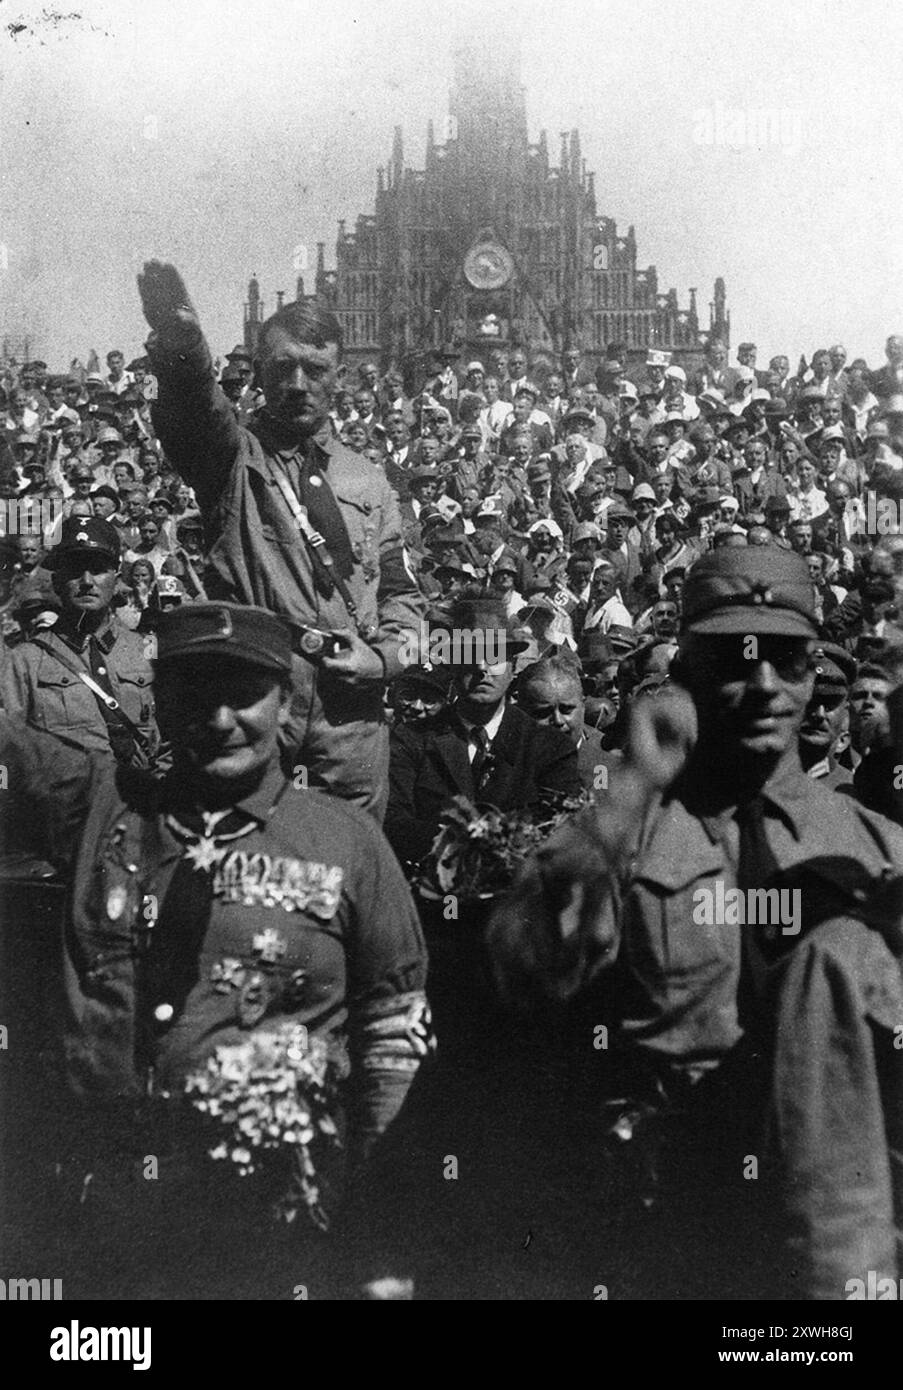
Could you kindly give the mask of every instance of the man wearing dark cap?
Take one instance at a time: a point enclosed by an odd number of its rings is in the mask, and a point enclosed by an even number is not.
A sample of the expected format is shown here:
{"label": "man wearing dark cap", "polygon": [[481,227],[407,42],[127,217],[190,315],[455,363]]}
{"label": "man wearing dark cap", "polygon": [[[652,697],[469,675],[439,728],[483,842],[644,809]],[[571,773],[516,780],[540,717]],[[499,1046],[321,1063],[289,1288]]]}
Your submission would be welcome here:
{"label": "man wearing dark cap", "polygon": [[852,782],[852,771],[838,762],[838,757],[849,745],[849,693],[857,673],[857,661],[844,648],[826,642],[820,644],[813,653],[814,687],[799,733],[799,748],[801,764],[809,777],[821,781],[823,785],[834,790]]}
{"label": "man wearing dark cap", "polygon": [[[219,1185],[228,1164],[211,1164],[205,1133],[177,1128],[186,1081],[221,1053],[293,1026],[330,1041],[345,1059],[347,1076],[332,1119],[347,1117],[342,1184],[321,1185],[321,1204],[334,1219],[341,1187],[357,1196],[379,1143],[398,1112],[429,1043],[423,938],[406,884],[381,832],[364,812],[308,790],[281,769],[277,734],[290,713],[293,656],[290,629],[280,618],[256,608],[204,603],[175,609],[159,620],[156,672],[161,727],[172,748],[172,771],[158,784],[98,776],[75,860],[74,888],[67,934],[65,1040],[72,1133],[66,1160],[93,1178],[84,1216],[102,1229],[116,1205],[122,1237],[109,1268],[90,1264],[79,1239],[79,1286],[141,1287],[148,1274],[175,1289],[186,1276],[188,1251],[204,1272],[193,1275],[208,1291],[237,1274],[234,1245],[262,1248],[255,1276],[277,1287],[286,1277],[274,1264],[318,1258],[304,1243],[309,1220],[302,1209],[283,1244],[267,1213],[267,1189],[255,1198],[255,1184]],[[152,1151],[159,1161],[159,1204],[136,1199],[143,1156]],[[3,732],[17,749],[16,728],[7,720]]]}
{"label": "man wearing dark cap", "polygon": [[[733,1295],[843,1299],[851,1278],[896,1276],[894,1205],[903,1196],[892,1150],[903,1123],[903,1056],[892,1044],[903,1004],[899,915],[883,885],[899,871],[903,841],[896,827],[806,776],[799,759],[798,734],[813,695],[815,628],[811,582],[802,558],[770,547],[719,550],[702,557],[686,575],[680,647],[670,693],[634,705],[623,770],[616,770],[602,804],[560,830],[527,867],[509,902],[497,913],[488,939],[500,985],[515,1005],[581,996],[591,1018],[606,1023],[608,1041],[604,1081],[617,1148],[643,1176],[633,1193],[646,1205],[644,1242],[656,1210],[659,1241],[634,1293],[636,1272],[625,1266],[621,1296],[724,1296],[726,1269],[737,1281]],[[709,1251],[700,1225],[688,1237],[687,1212],[695,1208],[734,1248]],[[744,1181],[749,1155],[757,1155],[758,1182]],[[757,1255],[753,1234],[765,1230],[767,1253]]]}
{"label": "man wearing dark cap", "polygon": [[53,629],[21,644],[0,669],[0,694],[5,713],[82,751],[115,757],[120,762],[147,766],[157,748],[151,669],[143,638],[119,625],[111,607],[119,572],[120,548],[118,533],[108,522],[92,517],[69,517],[62,524],[61,540],[44,563],[52,567],[53,585],[62,611]]}
{"label": "man wearing dark cap", "polygon": [[328,409],[341,374],[342,329],[328,307],[301,302],[283,307],[260,328],[256,363],[267,405],[255,415],[253,430],[241,428],[214,378],[210,353],[182,279],[173,266],[149,261],[139,281],[145,315],[153,331],[147,348],[160,386],[152,417],[163,448],[197,496],[210,546],[204,582],[208,595],[264,607],[290,619],[300,625],[341,634],[338,652],[310,658],[299,645],[295,666],[295,700],[283,737],[298,748],[297,760],[307,768],[311,783],[383,814],[388,788],[388,734],[382,706],[382,686],[402,669],[398,653],[406,633],[419,627],[423,602],[405,566],[397,502],[383,472],[367,465],[332,436]]}
{"label": "man wearing dark cap", "polygon": [[424,728],[434,724],[447,708],[452,675],[452,669],[427,662],[407,668],[392,684],[392,699],[396,727],[404,724]]}

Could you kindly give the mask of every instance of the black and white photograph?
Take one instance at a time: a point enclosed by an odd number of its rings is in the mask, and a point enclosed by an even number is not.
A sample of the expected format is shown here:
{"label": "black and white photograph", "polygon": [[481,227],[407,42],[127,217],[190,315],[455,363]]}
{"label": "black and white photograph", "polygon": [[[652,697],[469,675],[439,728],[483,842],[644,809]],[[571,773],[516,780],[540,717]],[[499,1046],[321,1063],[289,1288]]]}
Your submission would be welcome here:
{"label": "black and white photograph", "polygon": [[41,1302],[58,1323],[39,1360],[151,1364],[150,1324],[161,1304],[389,1301],[614,1303],[652,1306],[723,1307],[706,1345],[709,1360],[854,1364],[858,1347],[843,1304],[903,1300],[903,246],[887,223],[903,209],[903,11],[891,0],[749,0],[744,6],[668,6],[660,0],[468,0],[428,9],[409,0],[71,0],[0,0],[0,1302]]}

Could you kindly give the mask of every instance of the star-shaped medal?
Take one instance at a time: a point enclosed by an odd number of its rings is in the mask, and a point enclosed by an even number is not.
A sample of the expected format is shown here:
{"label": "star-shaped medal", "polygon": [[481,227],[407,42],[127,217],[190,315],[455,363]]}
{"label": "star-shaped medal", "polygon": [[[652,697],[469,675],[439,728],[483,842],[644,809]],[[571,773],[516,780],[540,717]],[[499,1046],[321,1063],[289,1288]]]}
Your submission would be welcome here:
{"label": "star-shaped medal", "polygon": [[217,846],[214,839],[205,836],[199,838],[197,842],[186,847],[185,856],[193,865],[196,870],[207,871],[219,864],[225,853],[225,848]]}

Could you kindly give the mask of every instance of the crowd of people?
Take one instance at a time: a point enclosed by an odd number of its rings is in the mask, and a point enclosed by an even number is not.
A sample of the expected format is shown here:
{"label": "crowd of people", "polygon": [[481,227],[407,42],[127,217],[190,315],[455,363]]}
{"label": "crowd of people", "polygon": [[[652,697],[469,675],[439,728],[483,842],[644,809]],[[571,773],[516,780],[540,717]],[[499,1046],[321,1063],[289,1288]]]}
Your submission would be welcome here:
{"label": "crowd of people", "polygon": [[[870,700],[892,681],[902,541],[893,517],[903,497],[903,338],[891,336],[881,368],[848,359],[842,345],[819,351],[791,377],[786,356],[758,370],[755,345],[742,343],[732,367],[724,344],[713,342],[692,381],[665,351],[651,350],[636,383],[628,379],[624,345],[613,344],[597,370],[583,365],[578,350],[532,365],[518,348],[463,363],[453,348],[437,358],[435,375],[409,396],[401,373],[369,362],[338,384],[330,404],[330,431],[370,472],[385,479],[399,504],[406,571],[426,607],[443,610],[461,594],[492,594],[529,637],[518,670],[550,657],[564,660],[584,720],[571,719],[579,743],[590,728],[608,750],[619,747],[629,700],[665,681],[678,630],[683,582],[694,561],[715,547],[752,545],[794,550],[807,559],[822,637],[847,651],[852,703],[833,718],[838,737],[820,742],[815,775],[852,778],[876,723]],[[116,350],[107,356],[108,372],[51,375],[42,361],[7,365],[3,378],[3,451],[0,496],[24,518],[3,536],[2,625],[8,652],[59,622],[63,602],[46,564],[63,518],[101,519],[115,531],[116,578],[109,601],[118,628],[151,636],[162,612],[203,598],[208,541],[195,492],[162,447],[150,417],[157,386],[146,355],[129,362]],[[238,424],[251,425],[263,404],[250,353],[239,344],[227,356],[218,381]],[[436,715],[436,676],[419,665],[387,686],[388,703],[399,722]],[[46,728],[45,718],[33,707],[27,717]],[[566,727],[562,712],[543,716]],[[10,694],[10,713],[24,709]],[[532,680],[521,686],[528,705]]]}
{"label": "crowd of people", "polygon": [[[650,1153],[681,1153],[701,1104],[734,1116],[720,1091],[745,1035],[764,1037],[780,1084],[757,1078],[790,1134],[791,1087],[814,1112],[821,1086],[836,1086],[833,1113],[779,1153],[776,1210],[789,1211],[793,1276],[782,1266],[771,1287],[832,1299],[873,1263],[893,1273],[903,1158],[899,1068],[871,1056],[868,1028],[893,1036],[903,1001],[896,927],[812,890],[807,949],[751,962],[693,929],[689,885],[733,875],[736,883],[771,883],[760,855],[751,878],[744,821],[731,837],[711,827],[726,806],[756,803],[791,755],[822,799],[798,789],[773,796],[784,839],[771,859],[802,883],[818,856],[850,854],[861,864],[860,901],[901,867],[900,820],[893,700],[903,672],[903,336],[888,337],[885,362],[849,361],[842,345],[758,367],[756,345],[709,342],[700,370],[689,373],[658,348],[629,370],[626,344],[611,344],[596,366],[569,346],[559,361],[491,347],[480,361],[449,343],[424,381],[372,362],[344,371],[340,326],[323,304],[286,305],[264,325],[254,354],[240,344],[214,364],[184,283],[173,268],[150,262],[138,282],[151,333],[144,356],[106,355],[107,372],[50,373],[45,362],[5,363],[0,382],[0,623],[0,697],[8,746],[26,751],[53,785],[48,747],[164,790],[178,782],[180,802],[122,793],[138,820],[165,817],[181,846],[221,856],[227,835],[212,826],[227,804],[252,812],[257,858],[268,857],[271,817],[246,796],[248,771],[210,771],[267,729],[254,789],[278,778],[360,808],[319,828],[296,810],[304,844],[357,886],[346,927],[351,1012],[378,1042],[356,1054],[392,1102],[370,1098],[368,1139],[387,1130],[429,1048],[423,984],[427,956],[452,1054],[461,1024],[441,973],[443,922],[420,904],[426,947],[410,907],[387,901],[421,865],[457,796],[510,813],[596,798],[536,857],[486,933],[496,991],[517,1014],[590,998],[619,1043],[603,1092],[607,1137],[643,1134],[639,1205],[675,1211]],[[165,1042],[102,1044],[99,1026],[74,1006],[81,1095],[146,1085],[145,1067],[180,1072]],[[94,994],[101,956],[89,875],[112,854],[97,823],[87,853],[81,841],[71,990],[116,1014],[123,1001]],[[196,997],[197,979],[153,998],[180,1030],[183,1066],[230,1036]],[[664,1245],[644,1263],[642,1231],[620,1229],[625,1296],[655,1296]],[[502,633],[506,650],[494,659],[434,660],[434,630]],[[857,996],[845,1021],[826,1015],[810,984],[822,948]],[[761,701],[751,733],[732,732],[712,697],[730,678]],[[269,673],[246,720],[238,689],[225,716],[205,662],[209,656],[225,690],[241,685],[228,661]],[[819,933],[852,914],[886,954],[866,967],[843,933],[825,946]],[[768,977],[768,1025],[742,1027],[749,974]],[[342,989],[333,976],[329,1004],[270,1007],[331,1030]],[[129,830],[144,892],[167,855]],[[65,874],[76,861],[76,815],[46,855]],[[804,1076],[786,1038],[795,1028],[827,1060]],[[105,903],[109,920],[141,906],[125,883]],[[643,1122],[678,1113],[681,1137],[648,1136]],[[243,953],[214,913],[211,950]],[[268,1009],[244,1002],[239,1028],[256,1028]],[[290,798],[272,823],[290,850]],[[369,901],[380,950],[363,949]],[[827,1069],[837,1054],[855,1055],[857,1070]],[[271,903],[243,880],[246,903]],[[362,951],[372,997],[360,993]]]}

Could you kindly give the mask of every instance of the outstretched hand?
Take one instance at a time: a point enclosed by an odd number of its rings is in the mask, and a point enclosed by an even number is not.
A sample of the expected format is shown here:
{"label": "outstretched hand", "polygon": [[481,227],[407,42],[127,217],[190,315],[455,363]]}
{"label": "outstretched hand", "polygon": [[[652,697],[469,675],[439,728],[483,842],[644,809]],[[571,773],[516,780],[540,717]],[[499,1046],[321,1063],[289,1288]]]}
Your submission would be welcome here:
{"label": "outstretched hand", "polygon": [[152,330],[167,336],[192,336],[199,327],[199,320],[182,277],[174,265],[152,259],[145,263],[142,273],[138,275],[137,281],[145,317]]}

